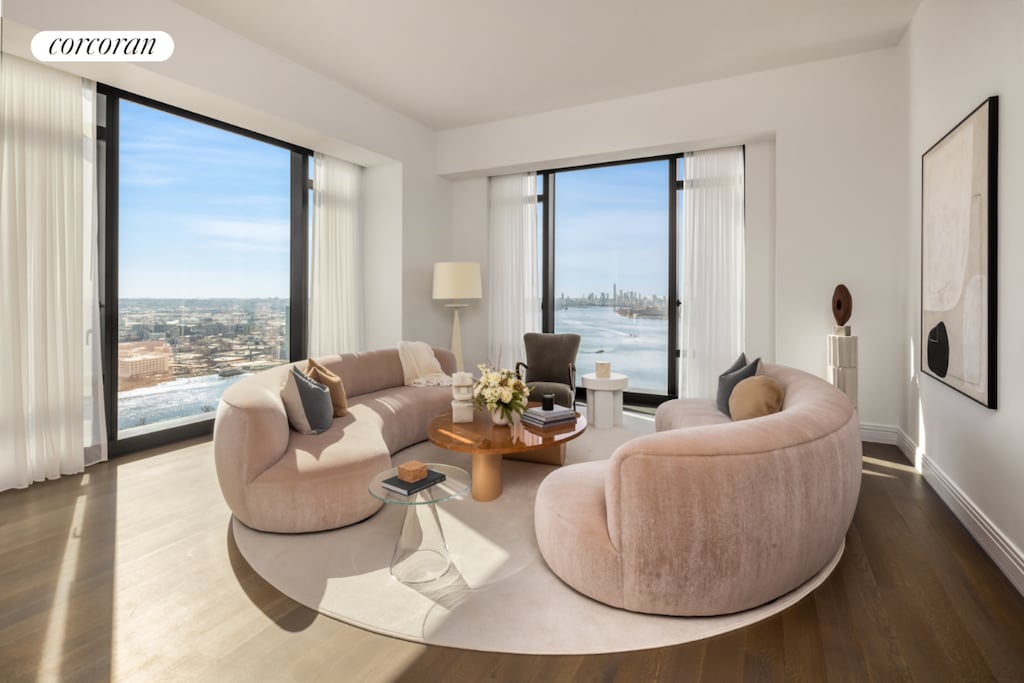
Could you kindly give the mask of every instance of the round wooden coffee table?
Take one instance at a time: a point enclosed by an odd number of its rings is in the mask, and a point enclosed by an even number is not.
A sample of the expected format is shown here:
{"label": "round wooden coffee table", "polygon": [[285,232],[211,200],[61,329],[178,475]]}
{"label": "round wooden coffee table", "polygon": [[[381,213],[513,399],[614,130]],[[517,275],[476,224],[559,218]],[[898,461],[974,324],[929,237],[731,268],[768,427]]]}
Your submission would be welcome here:
{"label": "round wooden coffee table", "polygon": [[[502,493],[502,459],[506,457],[514,459],[556,465],[564,464],[566,443],[582,434],[587,426],[587,419],[577,412],[575,422],[544,428],[520,424],[516,426],[493,424],[490,414],[477,409],[472,422],[453,424],[451,412],[435,417],[428,426],[428,437],[432,443],[447,450],[471,454],[472,458],[472,497],[478,501],[492,501]],[[513,428],[517,437],[513,442]]]}

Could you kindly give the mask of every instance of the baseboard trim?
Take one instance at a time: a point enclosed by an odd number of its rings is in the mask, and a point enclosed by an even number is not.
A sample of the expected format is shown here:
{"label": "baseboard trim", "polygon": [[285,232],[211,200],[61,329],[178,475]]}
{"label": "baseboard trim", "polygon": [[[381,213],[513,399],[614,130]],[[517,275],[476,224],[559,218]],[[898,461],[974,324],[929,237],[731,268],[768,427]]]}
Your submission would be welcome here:
{"label": "baseboard trim", "polygon": [[921,461],[922,474],[927,481],[1021,594],[1024,595],[1024,555],[992,522],[984,513],[926,454],[922,454]]}
{"label": "baseboard trim", "polygon": [[877,424],[861,423],[860,428],[862,441],[892,445],[899,445],[899,433],[902,431],[897,427]]}
{"label": "baseboard trim", "polygon": [[897,446],[901,451],[910,463],[917,467],[917,464],[924,454],[919,448],[917,444],[901,428],[897,428],[898,434]]}
{"label": "baseboard trim", "polygon": [[897,446],[910,463],[916,467],[920,456],[916,443],[900,428],[895,426],[866,423],[861,423],[861,437],[863,441]]}

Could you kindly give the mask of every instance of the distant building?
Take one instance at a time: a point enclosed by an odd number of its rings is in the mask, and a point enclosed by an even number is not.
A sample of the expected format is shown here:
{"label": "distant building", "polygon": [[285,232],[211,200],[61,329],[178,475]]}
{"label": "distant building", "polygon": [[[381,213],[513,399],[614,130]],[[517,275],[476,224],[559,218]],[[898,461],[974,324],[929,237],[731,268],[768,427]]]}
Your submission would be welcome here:
{"label": "distant building", "polygon": [[118,376],[123,378],[165,374],[168,373],[172,354],[171,346],[165,342],[150,342],[123,343],[118,345]]}

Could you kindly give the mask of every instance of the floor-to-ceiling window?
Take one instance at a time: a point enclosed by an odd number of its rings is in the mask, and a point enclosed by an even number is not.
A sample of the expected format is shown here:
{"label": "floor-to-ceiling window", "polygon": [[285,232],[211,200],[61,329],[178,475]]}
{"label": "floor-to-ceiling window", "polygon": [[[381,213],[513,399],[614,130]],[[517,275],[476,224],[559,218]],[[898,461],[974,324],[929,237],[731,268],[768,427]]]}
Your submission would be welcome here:
{"label": "floor-to-ceiling window", "polygon": [[304,304],[305,276],[308,151],[112,89],[103,89],[103,147],[106,163],[104,182],[106,348],[111,440],[115,443],[144,445],[207,429],[225,389],[245,375],[300,357],[304,340]]}
{"label": "floor-to-ceiling window", "polygon": [[668,205],[666,198],[667,159],[641,163],[605,166],[559,173],[556,181],[557,201],[554,207],[554,332],[575,332],[583,337],[576,364],[586,372],[592,371],[595,361],[610,359],[615,370],[629,374],[631,391],[663,395],[667,393],[668,326],[667,308],[668,266]]}
{"label": "floor-to-ceiling window", "polygon": [[677,394],[683,382],[679,339],[680,285],[684,263],[682,225],[685,179],[685,157],[681,154],[655,158],[538,172],[540,273],[543,296],[543,329],[547,332],[574,332],[581,335],[577,378],[594,370],[595,361],[611,361],[613,370],[629,375],[627,398],[637,403],[654,403]]}

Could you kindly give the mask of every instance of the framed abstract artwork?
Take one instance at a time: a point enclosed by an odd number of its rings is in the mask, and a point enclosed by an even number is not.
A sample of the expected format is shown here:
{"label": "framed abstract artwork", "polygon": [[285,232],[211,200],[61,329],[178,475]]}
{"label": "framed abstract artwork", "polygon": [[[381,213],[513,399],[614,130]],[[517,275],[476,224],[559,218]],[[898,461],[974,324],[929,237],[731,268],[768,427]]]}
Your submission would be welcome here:
{"label": "framed abstract artwork", "polygon": [[989,408],[996,408],[997,198],[998,97],[990,97],[922,155],[921,371]]}

